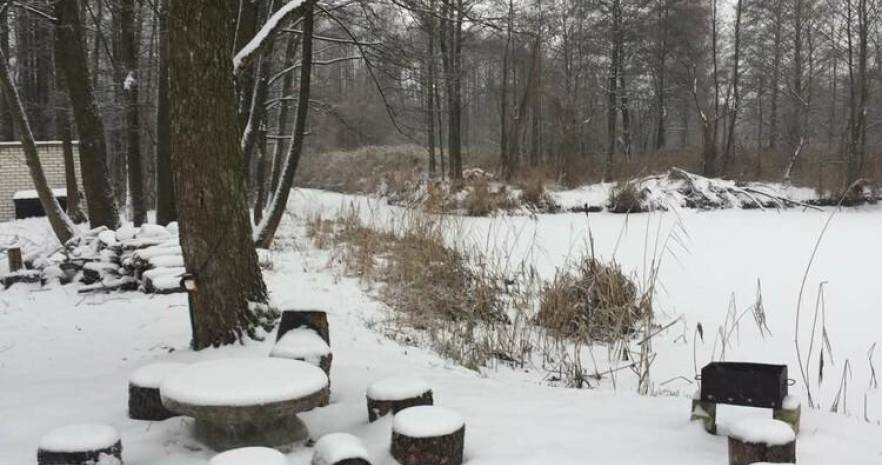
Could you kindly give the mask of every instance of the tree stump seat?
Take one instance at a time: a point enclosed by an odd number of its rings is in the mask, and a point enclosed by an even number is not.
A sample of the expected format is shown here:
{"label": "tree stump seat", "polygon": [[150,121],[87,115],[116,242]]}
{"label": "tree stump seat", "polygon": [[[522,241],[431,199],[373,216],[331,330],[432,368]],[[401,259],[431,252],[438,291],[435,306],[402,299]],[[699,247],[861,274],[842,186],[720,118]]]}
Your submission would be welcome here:
{"label": "tree stump seat", "polygon": [[772,463],[796,463],[796,434],[790,425],[782,421],[771,419],[752,419],[738,422],[730,429],[728,443],[729,465],[748,465],[765,462]]}
{"label": "tree stump seat", "polygon": [[371,465],[369,454],[360,440],[356,437],[350,434],[342,433],[334,433],[326,435],[319,439],[315,446],[315,451],[311,461],[311,465]]}
{"label": "tree stump seat", "polygon": [[189,365],[182,363],[153,363],[140,368],[131,375],[129,381],[128,416],[133,419],[152,421],[161,421],[178,415],[167,409],[162,403],[159,387],[165,378],[180,371]]}
{"label": "tree stump seat", "polygon": [[432,406],[415,406],[403,410],[397,413],[393,420],[391,454],[401,465],[461,465],[463,460],[465,425],[463,418],[456,412],[442,407]]}
{"label": "tree stump seat", "polygon": [[399,412],[410,407],[419,406],[433,405],[433,393],[428,383],[418,378],[398,377],[392,377],[375,382],[368,387],[366,394],[369,422],[375,421],[386,414]]}
{"label": "tree stump seat", "polygon": [[332,359],[331,348],[318,332],[311,328],[303,326],[289,330],[279,339],[271,351],[270,356],[304,361],[320,368],[329,376]]}
{"label": "tree stump seat", "polygon": [[264,447],[244,447],[226,451],[216,455],[209,461],[209,465],[285,465],[288,463],[286,458],[282,453],[275,449]]}
{"label": "tree stump seat", "polygon": [[59,428],[50,432],[42,438],[39,444],[37,454],[37,465],[122,465],[122,447],[119,433],[111,426],[100,424],[76,424]]}
{"label": "tree stump seat", "polygon": [[322,370],[305,362],[279,358],[234,358],[207,361],[190,365],[188,369],[169,377],[162,382],[160,390],[163,405],[169,410],[195,418],[195,437],[215,450],[222,451],[249,446],[283,447],[309,438],[309,431],[296,414],[315,408],[328,401],[328,378]]}

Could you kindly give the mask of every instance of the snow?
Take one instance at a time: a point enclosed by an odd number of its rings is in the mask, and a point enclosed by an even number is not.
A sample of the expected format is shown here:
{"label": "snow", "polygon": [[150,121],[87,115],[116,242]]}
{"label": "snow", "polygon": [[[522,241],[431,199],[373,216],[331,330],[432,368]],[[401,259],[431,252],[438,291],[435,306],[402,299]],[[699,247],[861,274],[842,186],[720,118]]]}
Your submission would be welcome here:
{"label": "snow", "polygon": [[114,246],[117,242],[116,233],[113,231],[107,230],[99,233],[98,238],[104,245],[109,246]]}
{"label": "snow", "polygon": [[782,406],[783,410],[795,410],[801,407],[801,400],[796,396],[792,395],[788,395],[783,399]]}
{"label": "snow", "polygon": [[169,255],[160,255],[152,257],[148,260],[150,264],[154,267],[159,268],[177,268],[184,267],[184,259],[182,255],[167,254]]}
{"label": "snow", "polygon": [[313,365],[318,365],[321,358],[330,354],[331,350],[329,346],[316,331],[310,328],[303,327],[299,327],[287,331],[275,345],[270,353],[271,357],[294,359],[302,359]]}
{"label": "snow", "polygon": [[746,419],[733,424],[729,430],[729,437],[739,440],[743,442],[765,444],[771,446],[781,446],[789,443],[795,441],[796,435],[792,428],[786,423],[782,421],[773,419]]}
{"label": "snow", "polygon": [[218,454],[210,460],[209,465],[284,465],[288,463],[284,455],[277,450],[265,447],[245,447],[234,449]]}
{"label": "snow", "polygon": [[[18,191],[13,194],[13,200],[35,199],[39,198],[37,190],[21,190],[23,191]],[[66,197],[67,193],[65,188],[57,188],[52,190],[52,192],[55,197]]]}
{"label": "snow", "polygon": [[403,410],[395,414],[393,421],[393,431],[412,438],[423,438],[434,437],[452,434],[465,426],[465,422],[461,415],[454,411],[444,407],[434,406],[415,406]]}
{"label": "snow", "polygon": [[177,373],[165,379],[160,386],[160,396],[185,404],[203,406],[247,406],[279,402],[303,398],[320,391],[328,385],[328,378],[322,370],[305,362],[276,358],[228,358],[195,363],[183,372]]}
{"label": "snow", "polygon": [[418,397],[431,390],[431,388],[425,380],[418,378],[398,376],[377,381],[371,384],[367,390],[367,395],[370,399],[382,401],[392,401]]}
{"label": "snow", "polygon": [[124,80],[123,84],[124,90],[128,91],[132,89],[133,87],[137,85],[137,80],[135,77],[134,73],[130,71]]}
{"label": "snow", "polygon": [[151,224],[143,224],[137,234],[137,237],[142,238],[166,238],[172,235],[165,227],[159,225]]}
{"label": "snow", "polygon": [[295,10],[303,4],[305,0],[290,0],[280,8],[269,18],[255,35],[233,58],[233,65],[234,73],[238,73],[244,61],[252,54],[257,51],[275,30],[279,25],[279,23]]}
{"label": "snow", "polygon": [[121,439],[116,429],[108,425],[87,423],[85,424],[75,424],[62,427],[53,430],[44,436],[39,443],[39,448],[46,451],[57,452],[74,452],[91,451],[109,448]]}
{"label": "snow", "polygon": [[189,366],[189,364],[173,362],[160,362],[147,365],[140,368],[133,373],[129,379],[130,384],[145,388],[159,388],[163,380],[169,376],[180,372]]}
{"label": "snow", "polygon": [[361,441],[356,437],[347,433],[333,433],[322,436],[315,445],[315,451],[310,465],[334,465],[344,460],[357,459],[362,459],[371,464],[370,456]]}
{"label": "snow", "polygon": [[[469,465],[583,464],[587,460],[608,465],[702,465],[727,463],[727,437],[706,434],[700,425],[689,422],[690,396],[694,390],[693,351],[699,368],[712,359],[717,330],[726,321],[730,298],[741,311],[755,298],[757,277],[761,279],[769,333],[761,337],[747,315],[728,343],[726,359],[787,363],[792,377],[800,377],[792,342],[797,335],[807,341],[818,284],[824,280],[828,332],[836,359],[825,359],[825,383],[812,389],[820,408],[809,408],[801,379],[789,391],[803,403],[797,459],[801,465],[878,465],[882,456],[882,389],[869,389],[868,348],[882,337],[882,286],[878,285],[882,250],[877,238],[882,226],[882,207],[871,206],[837,212],[820,248],[806,285],[803,325],[796,331],[793,320],[800,284],[811,249],[830,212],[734,210],[635,215],[571,214],[455,219],[467,244],[479,243],[486,252],[509,255],[513,264],[528,256],[538,276],[545,277],[589,247],[588,230],[592,233],[597,254],[605,259],[613,258],[639,278],[652,254],[644,242],[678,221],[685,231],[660,270],[657,309],[660,321],[682,320],[652,341],[657,357],[650,372],[654,387],[650,397],[634,394],[636,378],[629,368],[620,371],[614,388],[607,380],[582,390],[549,385],[551,375],[542,364],[528,361],[522,369],[495,362],[471,371],[420,346],[387,338],[390,311],[372,297],[375,288],[333,266],[334,253],[314,249],[305,235],[304,218],[318,212],[326,218],[348,203],[365,204],[364,215],[386,220],[403,211],[366,198],[299,189],[294,190],[273,251],[275,267],[264,275],[277,308],[324,308],[335,336],[331,405],[300,414],[315,438],[342,431],[360,438],[376,465],[396,465],[388,450],[392,416],[369,424],[363,398],[371,381],[404,375],[426,379],[442,404],[468,416],[465,456]],[[182,417],[155,423],[126,418],[127,380],[136,369],[155,361],[193,363],[232,357],[267,357],[275,339],[195,352],[189,349],[190,331],[186,295],[78,295],[79,284],[43,287],[16,286],[0,293],[0,409],[5,421],[0,421],[0,464],[30,464],[41,435],[61,424],[93,420],[115,426],[122,436],[126,465],[206,465],[214,454],[192,438],[193,419]],[[0,223],[0,247],[19,242],[27,251],[57,246],[45,218]],[[717,412],[720,431],[743,418],[769,418],[770,411],[720,405]],[[603,345],[586,346],[581,360],[588,372],[613,366]],[[846,412],[830,413],[846,358],[850,360]],[[290,465],[309,464],[315,448],[300,445],[285,454]],[[693,338],[696,323],[704,325],[704,340]],[[818,372],[816,344],[811,374]]]}

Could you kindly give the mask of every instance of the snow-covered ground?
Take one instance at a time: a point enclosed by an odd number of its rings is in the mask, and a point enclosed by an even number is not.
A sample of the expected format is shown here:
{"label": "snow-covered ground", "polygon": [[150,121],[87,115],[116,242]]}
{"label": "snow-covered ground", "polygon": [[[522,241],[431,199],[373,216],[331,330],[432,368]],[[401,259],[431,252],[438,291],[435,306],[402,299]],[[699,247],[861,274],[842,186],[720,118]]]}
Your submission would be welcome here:
{"label": "snow-covered ground", "polygon": [[[459,238],[501,259],[526,260],[545,278],[586,247],[590,229],[597,254],[617,260],[640,279],[653,256],[663,256],[657,305],[660,322],[683,318],[653,342],[658,355],[652,371],[657,396],[637,396],[625,370],[616,389],[575,390],[544,386],[535,366],[519,372],[496,366],[476,374],[422,349],[396,344],[370,328],[388,312],[357,280],[341,276],[326,252],[314,250],[304,238],[300,221],[308,212],[331,212],[351,201],[366,203],[365,215],[388,217],[401,211],[368,200],[304,189],[293,194],[274,267],[266,276],[274,300],[283,308],[323,308],[329,310],[333,353],[332,404],[302,415],[315,438],[330,432],[350,432],[363,440],[377,465],[396,463],[388,454],[391,418],[368,424],[364,390],[373,380],[404,374],[425,378],[434,388],[436,404],[457,410],[466,420],[466,461],[472,465],[492,464],[587,463],[632,465],[726,464],[726,437],[708,435],[688,421],[693,372],[693,333],[696,322],[704,324],[705,338],[694,347],[699,368],[710,359],[717,327],[724,323],[731,295],[740,311],[754,301],[759,278],[771,335],[763,337],[747,319],[734,334],[726,357],[731,360],[783,362],[791,365],[790,378],[799,378],[794,359],[794,315],[802,273],[829,212],[685,211],[651,215],[571,214],[457,220]],[[126,463],[130,465],[204,465],[213,454],[190,437],[191,420],[180,418],[150,423],[126,418],[127,379],[137,368],[151,362],[187,362],[232,356],[263,356],[271,351],[270,341],[194,353],[188,349],[189,325],[184,295],[149,296],[136,293],[82,296],[73,286],[45,289],[17,286],[0,295],[0,465],[33,463],[40,436],[53,428],[72,423],[105,422],[120,429]],[[882,209],[870,207],[838,213],[824,238],[807,282],[800,335],[807,346],[818,282],[825,281],[826,321],[835,360],[826,360],[825,382],[817,387],[817,363],[812,364],[813,390],[823,409],[804,412],[797,450],[799,464],[882,464],[882,394],[869,388],[870,368],[867,353],[873,343],[882,339],[882,291],[876,272],[882,256],[877,234],[882,230]],[[0,242],[10,242],[13,232],[38,244],[49,229],[37,220],[0,225]],[[846,358],[851,366],[845,407],[851,415],[829,413]],[[741,416],[770,416],[769,412],[721,407],[721,424]],[[308,464],[312,449],[301,447],[287,455],[291,465]],[[656,242],[664,242],[670,231],[678,232],[665,253],[654,253]],[[790,392],[805,396],[801,379]]]}

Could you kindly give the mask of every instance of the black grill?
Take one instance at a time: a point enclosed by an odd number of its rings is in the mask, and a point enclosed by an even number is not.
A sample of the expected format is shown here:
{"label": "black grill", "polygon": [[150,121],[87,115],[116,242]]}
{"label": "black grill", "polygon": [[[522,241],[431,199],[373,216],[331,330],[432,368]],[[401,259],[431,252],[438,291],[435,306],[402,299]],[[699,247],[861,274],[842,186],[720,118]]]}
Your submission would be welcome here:
{"label": "black grill", "polygon": [[735,362],[713,362],[701,369],[701,401],[746,406],[778,409],[782,408],[783,401],[788,393],[788,385],[787,366],[755,363]]}

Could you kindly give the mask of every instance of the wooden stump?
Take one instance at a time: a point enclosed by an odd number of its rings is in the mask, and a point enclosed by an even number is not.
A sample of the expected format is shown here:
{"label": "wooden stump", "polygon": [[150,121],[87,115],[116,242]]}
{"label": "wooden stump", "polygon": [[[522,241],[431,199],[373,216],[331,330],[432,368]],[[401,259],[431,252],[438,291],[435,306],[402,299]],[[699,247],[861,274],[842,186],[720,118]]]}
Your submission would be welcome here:
{"label": "wooden stump", "polygon": [[711,434],[716,434],[716,403],[710,402],[704,402],[697,398],[693,398],[692,401],[691,421],[700,421],[705,431]]}
{"label": "wooden stump", "polygon": [[109,426],[96,424],[86,424],[82,425],[73,425],[57,429],[46,435],[41,441],[37,453],[37,465],[92,465],[99,461],[103,464],[122,464],[122,445],[116,430]]}
{"label": "wooden stump", "polygon": [[769,420],[747,420],[734,425],[731,429],[728,441],[729,465],[749,465],[762,462],[796,464],[796,436],[789,424],[776,420]]}
{"label": "wooden stump", "polygon": [[356,437],[346,433],[332,433],[324,436],[315,444],[315,451],[311,461],[311,465],[371,465],[371,461],[367,452],[360,440]]}
{"label": "wooden stump", "polygon": [[757,463],[783,463],[792,464],[796,463],[796,440],[784,445],[776,446],[771,446],[761,443],[753,443],[745,442],[729,437],[729,465],[749,465]]}
{"label": "wooden stump", "polygon": [[24,268],[22,254],[21,249],[17,247],[8,248],[7,252],[9,269],[9,272],[15,272],[19,271]]}
{"label": "wooden stump", "polygon": [[287,332],[292,329],[303,326],[309,327],[317,332],[325,341],[330,347],[329,329],[329,325],[326,312],[315,310],[289,310],[283,311],[277,334],[277,342]]}
{"label": "wooden stump", "polygon": [[398,412],[411,407],[420,406],[433,406],[433,392],[423,380],[408,378],[389,378],[374,383],[367,390],[367,405],[369,422],[373,422],[385,415]]}
{"label": "wooden stump", "polygon": [[161,421],[178,415],[164,407],[161,400],[160,392],[158,388],[144,387],[137,386],[130,383],[129,388],[128,411],[129,418],[138,420],[155,421]]}
{"label": "wooden stump", "polygon": [[130,376],[129,385],[128,413],[130,418],[139,420],[156,421],[164,420],[179,415],[163,406],[159,388],[163,380],[167,377],[185,369],[188,365],[181,363],[154,363],[141,367]]}
{"label": "wooden stump", "polygon": [[419,406],[404,410],[396,415],[393,425],[391,448],[391,454],[401,465],[462,465],[463,459],[465,425],[461,417],[454,412],[439,407],[429,406]]}
{"label": "wooden stump", "polygon": [[799,400],[791,395],[785,398],[782,408],[774,410],[773,414],[773,418],[784,422],[788,424],[793,428],[794,432],[798,434],[800,429],[801,408],[801,404]]}

